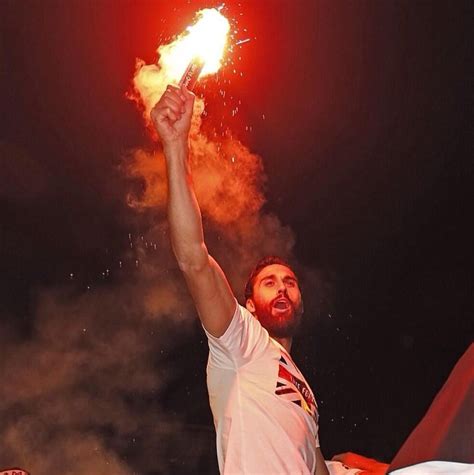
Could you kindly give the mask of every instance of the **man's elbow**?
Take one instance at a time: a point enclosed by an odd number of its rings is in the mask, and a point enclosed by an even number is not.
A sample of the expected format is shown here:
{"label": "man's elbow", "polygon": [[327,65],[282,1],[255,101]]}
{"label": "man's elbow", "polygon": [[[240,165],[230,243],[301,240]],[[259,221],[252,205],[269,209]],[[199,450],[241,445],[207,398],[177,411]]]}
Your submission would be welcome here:
{"label": "man's elbow", "polygon": [[182,260],[178,260],[178,266],[182,273],[186,275],[190,275],[197,274],[203,271],[205,267],[203,263],[199,263],[186,261]]}
{"label": "man's elbow", "polygon": [[198,274],[205,270],[209,265],[209,256],[207,250],[205,246],[200,246],[197,248],[192,250],[192,252],[188,252],[185,256],[180,256],[176,253],[176,257],[179,269],[186,275]]}

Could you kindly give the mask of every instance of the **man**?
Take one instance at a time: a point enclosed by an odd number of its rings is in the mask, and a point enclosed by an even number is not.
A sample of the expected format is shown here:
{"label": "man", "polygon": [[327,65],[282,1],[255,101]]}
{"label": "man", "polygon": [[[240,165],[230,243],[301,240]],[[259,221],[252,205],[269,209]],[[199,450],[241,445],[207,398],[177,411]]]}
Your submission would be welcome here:
{"label": "man", "polygon": [[218,264],[209,254],[204,241],[200,211],[194,192],[188,160],[188,138],[195,96],[185,88],[169,86],[150,115],[162,142],[166,160],[169,190],[168,213],[172,246],[179,266],[183,273],[208,338],[210,351],[207,371],[210,402],[216,428],[219,469],[222,474],[306,474],[329,475],[319,446],[317,406],[312,391],[290,356],[293,335],[300,322],[303,305],[297,278],[291,268],[279,258],[270,258],[259,263],[252,274],[246,287],[246,308],[238,305],[226,278]]}

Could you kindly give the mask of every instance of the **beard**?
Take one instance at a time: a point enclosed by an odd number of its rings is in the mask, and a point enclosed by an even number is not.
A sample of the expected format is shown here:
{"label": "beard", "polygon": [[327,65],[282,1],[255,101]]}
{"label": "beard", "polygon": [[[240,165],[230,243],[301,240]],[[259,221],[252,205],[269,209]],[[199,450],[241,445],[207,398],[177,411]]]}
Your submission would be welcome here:
{"label": "beard", "polygon": [[259,304],[255,301],[255,315],[261,324],[269,333],[271,337],[278,338],[286,338],[295,336],[300,326],[303,312],[303,307],[302,302],[296,304],[287,298],[289,303],[288,308],[283,311],[275,310],[274,303],[277,299],[265,304]]}

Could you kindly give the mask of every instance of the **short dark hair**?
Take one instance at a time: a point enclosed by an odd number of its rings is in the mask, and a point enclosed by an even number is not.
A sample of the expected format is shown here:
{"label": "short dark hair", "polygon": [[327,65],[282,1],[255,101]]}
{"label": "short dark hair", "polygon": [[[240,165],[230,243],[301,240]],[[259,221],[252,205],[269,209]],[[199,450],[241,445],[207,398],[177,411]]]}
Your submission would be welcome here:
{"label": "short dark hair", "polygon": [[293,270],[289,263],[283,259],[277,256],[266,256],[259,260],[251,272],[246,283],[245,288],[245,300],[247,300],[253,296],[253,289],[256,279],[258,275],[265,267],[276,264],[285,266],[292,270]]}

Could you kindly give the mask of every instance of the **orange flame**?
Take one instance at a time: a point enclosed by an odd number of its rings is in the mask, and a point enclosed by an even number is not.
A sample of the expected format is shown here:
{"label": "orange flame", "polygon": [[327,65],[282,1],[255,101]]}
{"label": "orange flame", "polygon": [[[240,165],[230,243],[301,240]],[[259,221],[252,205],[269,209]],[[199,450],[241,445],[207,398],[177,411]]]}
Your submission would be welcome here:
{"label": "orange flame", "polygon": [[217,72],[220,67],[227,41],[230,27],[229,21],[216,9],[204,9],[196,13],[197,19],[193,25],[187,28],[186,32],[181,35],[175,41],[168,45],[161,46],[158,51],[161,57],[160,62],[160,66],[165,69],[170,77],[174,82],[178,81],[184,72],[188,64],[196,57],[204,62],[204,67],[201,73],[201,77],[207,75]]}
{"label": "orange flame", "polygon": [[134,80],[135,94],[129,94],[129,97],[143,104],[145,120],[149,123],[149,115],[151,110],[165,90],[167,85],[171,83],[177,84],[185,71],[188,65],[193,59],[198,58],[205,63],[200,75],[202,77],[217,72],[221,66],[228,39],[230,27],[229,21],[224,17],[218,9],[204,9],[196,12],[196,22],[169,44],[160,46],[158,52],[160,56],[158,64],[145,65],[142,61],[137,61],[137,68]]}

